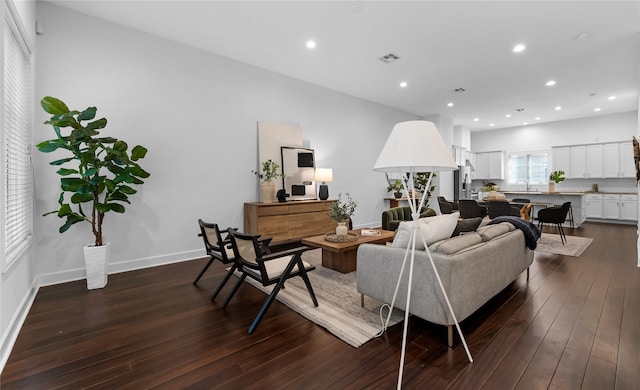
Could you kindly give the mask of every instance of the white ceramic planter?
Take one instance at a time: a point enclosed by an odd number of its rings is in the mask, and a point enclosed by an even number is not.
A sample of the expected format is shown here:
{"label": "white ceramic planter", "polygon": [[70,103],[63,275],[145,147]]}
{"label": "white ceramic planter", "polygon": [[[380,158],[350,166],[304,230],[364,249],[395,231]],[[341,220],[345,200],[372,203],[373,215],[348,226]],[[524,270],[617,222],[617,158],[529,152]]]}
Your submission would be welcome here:
{"label": "white ceramic planter", "polygon": [[107,283],[107,270],[109,250],[110,243],[105,243],[101,246],[88,245],[84,247],[84,252],[86,272],[87,289],[99,289],[104,287]]}

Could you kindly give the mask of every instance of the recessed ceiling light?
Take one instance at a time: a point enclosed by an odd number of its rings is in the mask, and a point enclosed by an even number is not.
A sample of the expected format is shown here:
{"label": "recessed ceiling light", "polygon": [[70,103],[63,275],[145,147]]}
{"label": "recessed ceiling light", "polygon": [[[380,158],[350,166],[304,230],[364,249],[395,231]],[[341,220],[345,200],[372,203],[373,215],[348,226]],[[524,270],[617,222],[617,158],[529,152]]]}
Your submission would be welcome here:
{"label": "recessed ceiling light", "polygon": [[474,118],[473,120],[474,122],[478,122],[479,120],[479,118]]}
{"label": "recessed ceiling light", "polygon": [[496,125],[494,123],[490,123],[489,125],[490,127],[494,127]]}
{"label": "recessed ceiling light", "polygon": [[362,6],[358,4],[357,4],[349,7],[349,11],[352,13],[357,14],[361,12],[362,10]]}
{"label": "recessed ceiling light", "polygon": [[310,49],[314,49],[316,46],[316,42],[313,40],[308,40],[306,43],[306,47]]}
{"label": "recessed ceiling light", "polygon": [[585,40],[590,38],[591,37],[591,33],[587,32],[583,32],[581,33],[574,38],[579,42],[581,42]]}
{"label": "recessed ceiling light", "polygon": [[555,80],[550,80],[546,82],[545,85],[548,86],[553,86],[557,83],[556,82]]}
{"label": "recessed ceiling light", "polygon": [[518,53],[524,51],[526,47],[524,44],[517,44],[512,50],[513,52]]}
{"label": "recessed ceiling light", "polygon": [[594,111],[597,112],[601,111],[601,108],[594,108]]}
{"label": "recessed ceiling light", "polygon": [[403,81],[400,83],[400,87],[404,88],[407,87],[408,83],[407,85],[407,82]]}
{"label": "recessed ceiling light", "polygon": [[523,125],[528,125],[528,122],[523,122]]}
{"label": "recessed ceiling light", "polygon": [[506,118],[510,118],[511,116],[511,114],[506,114],[505,116]]}
{"label": "recessed ceiling light", "polygon": [[535,120],[541,120],[541,117],[536,117]]}
{"label": "recessed ceiling light", "polygon": [[559,111],[563,108],[560,106],[556,106],[555,109],[557,111]]}
{"label": "recessed ceiling light", "polygon": [[453,107],[454,105],[454,103],[452,102],[450,102],[446,105],[449,107]]}
{"label": "recessed ceiling light", "polygon": [[608,100],[615,100],[616,98],[616,96],[610,96],[609,95]]}

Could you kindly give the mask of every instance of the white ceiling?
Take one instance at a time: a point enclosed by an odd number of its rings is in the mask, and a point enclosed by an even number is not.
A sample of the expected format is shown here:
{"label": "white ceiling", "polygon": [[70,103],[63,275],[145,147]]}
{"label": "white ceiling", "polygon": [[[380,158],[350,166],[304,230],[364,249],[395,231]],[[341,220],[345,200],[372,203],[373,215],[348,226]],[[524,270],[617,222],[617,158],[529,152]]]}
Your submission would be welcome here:
{"label": "white ceiling", "polygon": [[[638,110],[640,35],[640,1],[275,1],[52,1],[51,2],[88,14],[315,84],[421,116],[440,114],[452,117],[455,124],[478,130],[513,126]],[[388,65],[377,59],[389,52],[401,58]],[[523,53],[513,53],[511,49],[519,42],[528,46]],[[313,50],[306,49],[307,39],[316,39],[317,47]],[[558,81],[554,87],[544,86],[549,79]],[[583,32],[591,35],[582,41],[576,39]],[[401,80],[409,83],[405,89],[398,86]],[[464,88],[467,92],[453,93],[455,88]],[[447,102],[456,104],[448,109]]]}

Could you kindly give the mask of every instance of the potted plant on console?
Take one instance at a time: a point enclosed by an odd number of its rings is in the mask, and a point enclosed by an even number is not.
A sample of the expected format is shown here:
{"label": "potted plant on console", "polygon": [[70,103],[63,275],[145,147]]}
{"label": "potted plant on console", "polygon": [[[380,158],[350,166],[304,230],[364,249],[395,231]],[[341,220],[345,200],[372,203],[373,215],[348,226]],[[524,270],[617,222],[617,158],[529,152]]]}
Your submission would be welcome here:
{"label": "potted plant on console", "polygon": [[348,233],[348,229],[347,225],[353,214],[357,206],[357,202],[352,199],[348,193],[346,193],[347,197],[347,201],[342,203],[341,198],[341,193],[340,193],[337,200],[333,203],[329,211],[329,215],[331,219],[336,221],[339,224],[336,228],[336,236],[346,236]]}
{"label": "potted plant on console", "polygon": [[559,183],[565,180],[565,172],[560,170],[559,170],[551,172],[549,178],[549,184],[548,182],[549,187],[548,192],[552,193],[555,192],[555,184]]}
{"label": "potted plant on console", "polygon": [[394,197],[397,199],[402,197],[403,183],[399,180],[392,181],[394,182],[389,181],[389,186],[388,184],[387,191],[389,192],[393,192]]}
{"label": "potted plant on console", "polygon": [[[69,155],[48,163],[53,166],[60,166],[56,173],[61,176],[60,181],[62,191],[57,199],[58,209],[43,215],[55,214],[66,221],[58,230],[62,234],[77,222],[88,222],[95,239],[93,244],[84,247],[88,289],[103,288],[107,282],[107,261],[109,242],[103,242],[103,224],[106,213],[110,212],[125,213],[124,203],[130,204],[129,196],[138,192],[131,186],[145,183],[141,179],[151,176],[135,162],[145,157],[148,149],[137,144],[129,153],[127,142],[111,137],[99,137],[99,129],[103,129],[108,121],[104,118],[94,120],[97,111],[96,107],[90,107],[82,111],[71,111],[64,102],[56,98],[48,96],[41,100],[42,109],[53,116],[45,124],[52,125],[57,138],[44,141],[36,145],[41,152],[47,153],[65,149]],[[63,134],[62,128],[70,128],[69,134]]]}
{"label": "potted plant on console", "polygon": [[260,187],[261,201],[264,203],[273,203],[275,199],[275,185],[272,180],[282,176],[282,175],[279,171],[280,167],[278,163],[270,159],[261,163],[262,167],[262,172],[252,171],[261,181]]}

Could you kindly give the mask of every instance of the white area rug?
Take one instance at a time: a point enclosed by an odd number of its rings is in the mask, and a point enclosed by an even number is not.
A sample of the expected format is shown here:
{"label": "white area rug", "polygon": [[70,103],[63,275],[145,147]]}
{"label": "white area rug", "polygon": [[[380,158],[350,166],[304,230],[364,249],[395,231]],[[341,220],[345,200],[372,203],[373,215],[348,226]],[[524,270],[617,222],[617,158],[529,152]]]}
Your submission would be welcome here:
{"label": "white area rug", "polygon": [[[310,296],[302,279],[298,277],[290,279],[286,282],[285,288],[278,293],[276,299],[287,306],[313,322],[323,327],[333,334],[354,347],[358,347],[373,338],[381,331],[380,308],[383,303],[372,298],[365,296],[365,308],[360,307],[361,298],[356,289],[356,272],[344,274],[322,267],[320,248],[303,253],[303,260],[315,265],[316,269],[308,274],[318,302],[320,306],[314,307]],[[389,327],[403,320],[403,311],[395,310],[389,323]],[[273,286],[264,287],[250,278],[245,278],[247,282],[268,294],[272,291]],[[386,308],[383,312],[385,320],[388,312]],[[265,316],[270,315],[268,310]]]}
{"label": "white area rug", "polygon": [[543,233],[537,244],[536,251],[569,256],[578,257],[586,250],[593,240],[592,238],[572,236],[566,236],[567,242],[563,245],[560,238],[560,235],[556,234]]}

